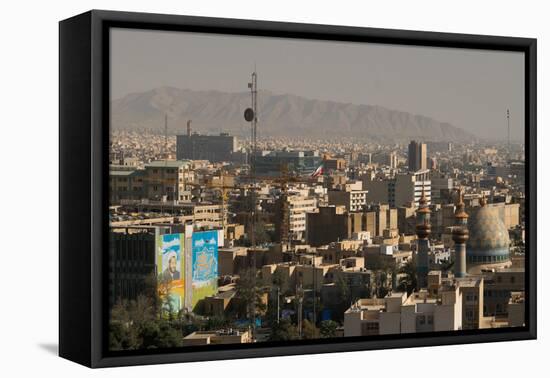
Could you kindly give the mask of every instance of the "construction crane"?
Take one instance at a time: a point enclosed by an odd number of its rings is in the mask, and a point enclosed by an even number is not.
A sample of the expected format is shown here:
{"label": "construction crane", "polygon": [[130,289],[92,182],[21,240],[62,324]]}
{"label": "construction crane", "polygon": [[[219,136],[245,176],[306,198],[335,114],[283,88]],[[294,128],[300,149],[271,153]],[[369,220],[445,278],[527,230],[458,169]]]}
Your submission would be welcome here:
{"label": "construction crane", "polygon": [[225,177],[224,170],[222,167],[219,172],[220,176],[220,184],[218,185],[212,184],[208,187],[215,189],[220,189],[220,196],[222,204],[222,228],[225,234],[226,211],[226,202],[228,199],[228,192],[231,190],[239,190],[242,188],[234,185],[225,185]]}

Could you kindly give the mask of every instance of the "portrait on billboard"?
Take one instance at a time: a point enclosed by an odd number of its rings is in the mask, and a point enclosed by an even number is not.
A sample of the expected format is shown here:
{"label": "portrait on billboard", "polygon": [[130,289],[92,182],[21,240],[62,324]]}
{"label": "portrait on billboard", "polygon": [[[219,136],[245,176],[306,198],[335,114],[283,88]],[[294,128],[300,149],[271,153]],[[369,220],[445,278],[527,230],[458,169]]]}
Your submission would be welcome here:
{"label": "portrait on billboard", "polygon": [[182,253],[180,236],[179,234],[173,235],[161,235],[162,241],[159,247],[159,253],[162,257],[162,274],[160,281],[166,284],[172,283],[172,281],[181,279]]}
{"label": "portrait on billboard", "polygon": [[178,312],[183,309],[184,305],[185,281],[183,274],[184,270],[184,235],[178,233],[174,234],[166,234],[157,236],[157,251],[159,263],[157,269],[161,272],[157,280],[158,284],[158,291],[160,299],[163,300],[163,309],[171,315]]}

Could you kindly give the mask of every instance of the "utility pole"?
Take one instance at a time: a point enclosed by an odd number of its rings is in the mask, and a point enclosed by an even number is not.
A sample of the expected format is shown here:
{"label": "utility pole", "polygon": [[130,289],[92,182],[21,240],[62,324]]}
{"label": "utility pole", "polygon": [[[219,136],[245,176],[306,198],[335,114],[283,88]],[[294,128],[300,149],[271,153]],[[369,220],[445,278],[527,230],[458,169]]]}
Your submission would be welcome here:
{"label": "utility pole", "polygon": [[167,114],[165,114],[164,136],[164,157],[166,161],[168,158],[168,127]]}
{"label": "utility pole", "polygon": [[508,152],[509,157],[511,153],[510,147],[511,149],[510,140],[510,112],[508,108],[507,111],[506,115],[507,119],[507,134],[508,140],[507,139],[508,147],[507,145]]}
{"label": "utility pole", "polygon": [[312,293],[313,303],[313,326],[316,327],[316,255],[313,255],[313,289]]}
{"label": "utility pole", "polygon": [[277,324],[279,324],[280,320],[280,289],[278,285],[277,287]]}
{"label": "utility pole", "polygon": [[304,293],[301,281],[300,282],[297,286],[296,291],[296,295],[298,302],[298,312],[297,317],[299,337],[301,340],[303,332],[302,329],[302,324],[303,308],[302,310]]}

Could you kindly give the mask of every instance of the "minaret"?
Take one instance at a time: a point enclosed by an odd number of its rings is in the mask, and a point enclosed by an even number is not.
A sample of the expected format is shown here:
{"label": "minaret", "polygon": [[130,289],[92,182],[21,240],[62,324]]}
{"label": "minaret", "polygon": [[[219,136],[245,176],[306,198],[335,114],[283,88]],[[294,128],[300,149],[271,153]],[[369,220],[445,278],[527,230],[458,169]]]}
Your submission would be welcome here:
{"label": "minaret", "polygon": [[454,273],[455,277],[462,277],[466,276],[466,242],[469,236],[468,227],[467,228],[468,215],[465,211],[465,206],[463,200],[463,192],[461,187],[458,191],[458,198],[456,203],[455,218],[455,225],[452,230],[452,237],[455,244],[454,246],[455,250]]}
{"label": "minaret", "polygon": [[416,269],[417,273],[417,282],[418,288],[427,288],[427,278],[429,266],[429,249],[430,251],[429,236],[431,234],[430,215],[431,213],[425,193],[424,186],[422,189],[422,195],[419,201],[419,208],[416,213],[417,257]]}

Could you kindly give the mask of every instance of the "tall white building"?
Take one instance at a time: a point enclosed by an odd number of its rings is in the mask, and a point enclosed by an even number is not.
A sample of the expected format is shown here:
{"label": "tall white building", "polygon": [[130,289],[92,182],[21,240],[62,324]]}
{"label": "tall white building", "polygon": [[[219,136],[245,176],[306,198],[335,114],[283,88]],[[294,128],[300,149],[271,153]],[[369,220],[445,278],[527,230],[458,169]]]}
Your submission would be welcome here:
{"label": "tall white building", "polygon": [[367,205],[367,190],[363,190],[363,184],[360,180],[350,183],[339,186],[338,190],[328,190],[328,201],[329,205],[340,206],[345,206],[347,211],[352,212],[361,211]]}
{"label": "tall white building", "polygon": [[314,212],[317,208],[317,202],[316,198],[299,195],[290,195],[287,197],[289,213],[289,229],[290,237],[295,240],[301,240],[305,238],[306,224],[306,214],[309,212]]}

